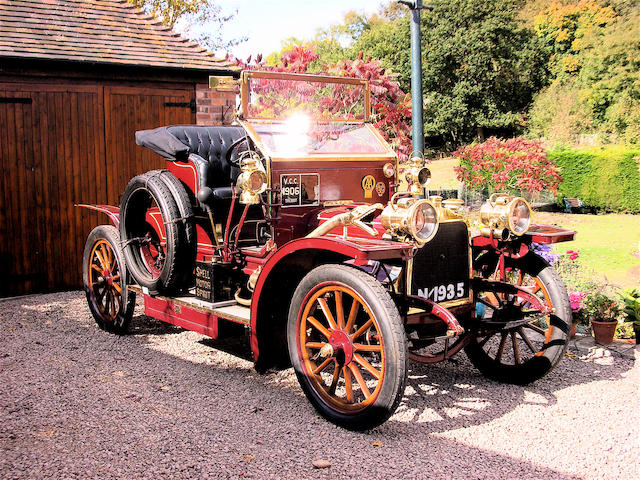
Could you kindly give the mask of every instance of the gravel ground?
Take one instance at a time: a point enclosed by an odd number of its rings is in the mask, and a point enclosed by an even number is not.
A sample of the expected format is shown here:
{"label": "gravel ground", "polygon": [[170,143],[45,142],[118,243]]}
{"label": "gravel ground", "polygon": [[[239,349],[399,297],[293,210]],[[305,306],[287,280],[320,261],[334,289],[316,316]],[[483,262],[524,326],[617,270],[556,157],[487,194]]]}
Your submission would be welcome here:
{"label": "gravel ground", "polygon": [[[614,355],[599,359],[576,352],[568,354],[555,371],[532,386],[522,387],[498,384],[482,378],[462,353],[449,363],[428,367],[412,365],[406,395],[396,414],[385,424],[366,434],[345,431],[320,419],[301,393],[291,369],[259,376],[252,368],[245,342],[219,342],[143,317],[138,310],[132,335],[120,337],[100,331],[95,325],[80,291],[0,300],[0,319],[4,332],[0,346],[0,479],[78,478],[349,478],[474,479],[639,479],[638,454],[640,446],[640,352],[636,349],[634,358]],[[330,468],[316,470],[311,463],[319,458],[330,462]]]}

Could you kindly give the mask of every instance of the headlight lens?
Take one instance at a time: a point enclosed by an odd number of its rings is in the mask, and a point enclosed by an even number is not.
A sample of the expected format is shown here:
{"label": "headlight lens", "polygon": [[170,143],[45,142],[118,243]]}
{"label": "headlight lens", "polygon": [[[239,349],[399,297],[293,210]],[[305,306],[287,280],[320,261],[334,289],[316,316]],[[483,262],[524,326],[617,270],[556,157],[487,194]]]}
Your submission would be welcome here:
{"label": "headlight lens", "polygon": [[527,232],[529,228],[531,220],[531,212],[530,208],[524,199],[517,198],[512,201],[509,211],[509,229],[516,235],[520,236]]}
{"label": "headlight lens", "polygon": [[266,189],[267,183],[266,175],[261,171],[255,171],[250,174],[247,182],[247,186],[252,192],[257,194],[262,193]]}
{"label": "headlight lens", "polygon": [[411,234],[419,241],[425,243],[429,241],[435,234],[438,226],[437,213],[434,207],[428,202],[428,201],[425,200],[416,202],[412,208],[413,212],[410,217],[410,226]]}

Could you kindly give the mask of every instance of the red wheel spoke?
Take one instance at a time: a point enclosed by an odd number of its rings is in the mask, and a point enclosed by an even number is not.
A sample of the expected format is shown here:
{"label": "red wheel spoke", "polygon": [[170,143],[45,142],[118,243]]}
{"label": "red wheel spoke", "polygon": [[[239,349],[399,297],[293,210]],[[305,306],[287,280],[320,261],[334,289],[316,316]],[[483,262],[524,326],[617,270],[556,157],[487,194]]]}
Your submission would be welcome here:
{"label": "red wheel spoke", "polygon": [[529,324],[524,325],[524,326],[531,329],[544,336],[546,335],[546,331],[543,329],[535,325]]}
{"label": "red wheel spoke", "polygon": [[94,270],[100,274],[102,274],[102,270],[103,271],[99,266],[94,263],[91,264],[91,269]]}
{"label": "red wheel spoke", "polygon": [[343,366],[343,373],[345,381],[346,398],[347,402],[352,403],[354,402],[353,387],[352,388],[351,374],[349,368],[345,366],[344,368]]}
{"label": "red wheel spoke", "polygon": [[336,321],[339,329],[345,329],[344,309],[342,301],[342,291],[335,291],[336,317]]}
{"label": "red wheel spoke", "polygon": [[497,306],[488,302],[482,298],[478,298],[477,300],[481,303],[490,308],[493,310],[496,310]]}
{"label": "red wheel spoke", "polygon": [[520,357],[518,343],[516,337],[516,333],[515,331],[511,331],[512,342],[512,346],[514,354],[514,358],[515,364],[521,364]]}
{"label": "red wheel spoke", "polygon": [[326,368],[333,359],[334,358],[327,358],[319,365],[313,370],[313,374],[316,375],[317,375],[325,369],[323,368]]}
{"label": "red wheel spoke", "polygon": [[318,298],[317,300],[324,315],[331,329],[336,330],[338,329],[338,327],[335,320],[325,299],[323,298]]}
{"label": "red wheel spoke", "polygon": [[352,363],[351,362],[348,366],[360,387],[365,399],[369,398],[371,394],[362,375],[359,370],[357,366]]}
{"label": "red wheel spoke", "polygon": [[352,341],[356,340],[359,337],[373,324],[373,319],[369,317],[369,320],[364,324],[353,334],[350,337]]}
{"label": "red wheel spoke", "polygon": [[115,296],[111,291],[110,296],[110,301],[112,309],[112,315],[115,316],[118,312],[116,305]]}
{"label": "red wheel spoke", "polygon": [[353,328],[359,309],[360,304],[356,298],[353,298],[353,302],[350,311],[348,320],[344,330],[345,330],[348,335],[350,333]]}
{"label": "red wheel spoke", "polygon": [[105,259],[102,258],[102,253],[97,250],[96,249],[95,254],[99,261],[103,269],[104,270],[108,268],[108,266],[105,260]]}
{"label": "red wheel spoke", "polygon": [[371,345],[355,343],[353,344],[355,352],[356,351],[371,352],[381,352],[382,350],[382,346],[380,345]]}
{"label": "red wheel spoke", "polygon": [[333,375],[332,382],[328,391],[330,395],[335,395],[335,393],[340,375],[341,368],[339,367],[337,363],[336,362]]}
{"label": "red wheel spoke", "polygon": [[319,331],[328,339],[329,339],[331,335],[330,333],[319,321],[312,317],[307,317],[307,321],[312,325]]}
{"label": "red wheel spoke", "polygon": [[122,294],[122,290],[120,286],[116,283],[114,282],[112,285],[115,290],[121,295]]}
{"label": "red wheel spoke", "polygon": [[107,292],[107,288],[105,287],[101,290],[103,291],[98,290],[96,293],[96,297],[97,303],[102,303],[103,300]]}
{"label": "red wheel spoke", "polygon": [[479,342],[479,346],[482,348],[496,333],[497,332],[493,332],[485,337],[482,341]]}
{"label": "red wheel spoke", "polygon": [[507,333],[502,333],[501,335],[501,339],[497,354],[496,353],[496,358],[495,360],[499,363],[501,359],[504,352],[504,350],[506,343],[507,337]]}
{"label": "red wheel spoke", "polygon": [[535,347],[530,340],[526,335],[523,328],[521,326],[518,330],[522,339],[531,351],[533,354],[537,353]]}
{"label": "red wheel spoke", "polygon": [[306,342],[305,345],[306,348],[320,349],[326,345],[326,343],[318,342]]}
{"label": "red wheel spoke", "polygon": [[354,354],[354,360],[374,377],[379,380],[381,373],[381,372],[377,370],[365,359],[360,355],[358,354]]}

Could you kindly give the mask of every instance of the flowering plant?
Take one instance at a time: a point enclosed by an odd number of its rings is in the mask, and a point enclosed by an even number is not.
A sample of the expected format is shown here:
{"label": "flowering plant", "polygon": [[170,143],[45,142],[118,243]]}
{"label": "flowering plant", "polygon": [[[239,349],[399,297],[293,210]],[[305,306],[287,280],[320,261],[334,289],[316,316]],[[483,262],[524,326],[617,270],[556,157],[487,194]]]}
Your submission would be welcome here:
{"label": "flowering plant", "polygon": [[493,137],[480,144],[473,144],[460,148],[453,154],[460,159],[460,165],[455,168],[459,180],[465,182],[469,188],[488,189],[489,193],[501,190],[515,190],[524,191],[534,194],[545,189],[550,190],[555,193],[559,184],[562,180],[559,169],[548,156],[541,142],[530,141],[520,137],[504,140]]}
{"label": "flowering plant", "polygon": [[561,254],[554,253],[550,244],[544,244],[532,243],[531,248],[533,252],[537,254],[546,260],[549,264],[553,264],[557,261]]}
{"label": "flowering plant", "polygon": [[566,253],[569,257],[571,261],[575,261],[579,256],[579,251],[569,250]]}
{"label": "flowering plant", "polygon": [[616,301],[605,294],[600,292],[597,292],[586,295],[583,301],[583,314],[592,320],[603,322],[616,322],[621,310]]}

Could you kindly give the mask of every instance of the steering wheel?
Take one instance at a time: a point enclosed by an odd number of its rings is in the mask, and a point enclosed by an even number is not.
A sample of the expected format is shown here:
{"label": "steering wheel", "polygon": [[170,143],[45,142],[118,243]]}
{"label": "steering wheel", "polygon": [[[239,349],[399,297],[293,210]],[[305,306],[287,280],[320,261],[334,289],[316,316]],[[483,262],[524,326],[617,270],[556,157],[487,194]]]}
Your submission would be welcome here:
{"label": "steering wheel", "polygon": [[235,148],[241,143],[245,141],[249,142],[248,137],[244,136],[233,141],[229,146],[225,153],[225,159],[227,163],[237,168],[240,168],[239,162],[238,160],[234,161],[231,160],[232,154]]}

